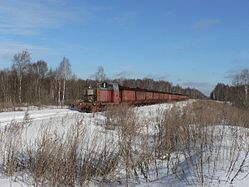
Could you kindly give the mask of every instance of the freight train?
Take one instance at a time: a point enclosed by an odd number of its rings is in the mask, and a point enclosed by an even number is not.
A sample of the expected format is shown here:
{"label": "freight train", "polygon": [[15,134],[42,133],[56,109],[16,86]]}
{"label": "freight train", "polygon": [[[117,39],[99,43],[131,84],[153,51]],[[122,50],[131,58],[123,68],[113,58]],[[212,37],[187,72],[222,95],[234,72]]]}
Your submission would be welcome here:
{"label": "freight train", "polygon": [[72,105],[72,108],[77,110],[81,112],[96,112],[102,110],[108,106],[113,105],[125,104],[134,105],[143,105],[160,103],[172,101],[177,101],[186,100],[190,98],[186,95],[176,93],[162,92],[144,89],[138,88],[134,88],[124,87],[116,83],[111,83],[103,82],[96,87],[98,88],[89,88],[86,93],[85,100],[79,101]]}

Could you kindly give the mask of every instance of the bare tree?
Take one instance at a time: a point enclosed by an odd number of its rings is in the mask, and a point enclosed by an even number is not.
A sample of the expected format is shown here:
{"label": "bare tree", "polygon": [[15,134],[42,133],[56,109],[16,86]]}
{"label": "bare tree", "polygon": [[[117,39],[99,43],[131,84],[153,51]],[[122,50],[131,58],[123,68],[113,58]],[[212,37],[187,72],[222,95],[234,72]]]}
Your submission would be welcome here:
{"label": "bare tree", "polygon": [[241,84],[244,85],[245,91],[246,101],[248,98],[248,93],[249,79],[249,69],[243,69],[240,74],[240,76]]}
{"label": "bare tree", "polygon": [[2,103],[6,103],[11,102],[11,96],[9,87],[10,88],[9,84],[10,82],[9,83],[10,77],[10,71],[7,69],[3,70],[0,70],[0,91],[1,101]]}
{"label": "bare tree", "polygon": [[[62,96],[62,103],[60,104],[64,104],[65,100],[66,86],[66,81],[70,79],[72,76],[71,65],[68,58],[64,57],[63,58],[63,59],[59,66],[58,72],[59,74],[60,81],[63,81]],[[59,95],[59,99],[60,101],[60,97]],[[59,84],[61,84],[60,82]]]}
{"label": "bare tree", "polygon": [[244,107],[249,108],[249,96],[248,98],[249,90],[249,70],[248,68],[244,68],[246,69],[240,70],[242,71],[232,76],[232,82],[234,86],[230,88],[232,93],[236,96],[236,98],[235,100],[238,105]]}
{"label": "bare tree", "polygon": [[46,62],[42,60],[38,60],[36,63],[32,64],[32,68],[36,78],[36,92],[38,101],[41,102],[41,93],[42,87],[41,89],[42,85],[41,86],[42,82],[42,81],[45,77],[47,72],[48,72],[48,67]]}
{"label": "bare tree", "polygon": [[18,93],[19,103],[23,102],[22,101],[22,85],[23,75],[25,71],[26,67],[27,69],[27,63],[28,65],[31,61],[31,54],[26,50],[19,53],[15,54],[13,58],[13,65],[12,67],[17,73],[19,81],[19,95]]}
{"label": "bare tree", "polygon": [[105,81],[106,77],[104,72],[104,68],[101,66],[99,66],[97,72],[96,71],[95,77],[96,81],[101,82]]}
{"label": "bare tree", "polygon": [[37,75],[39,75],[39,76],[41,79],[44,78],[48,70],[48,67],[47,62],[46,62],[42,60],[38,60],[34,65],[35,65],[35,67]]}

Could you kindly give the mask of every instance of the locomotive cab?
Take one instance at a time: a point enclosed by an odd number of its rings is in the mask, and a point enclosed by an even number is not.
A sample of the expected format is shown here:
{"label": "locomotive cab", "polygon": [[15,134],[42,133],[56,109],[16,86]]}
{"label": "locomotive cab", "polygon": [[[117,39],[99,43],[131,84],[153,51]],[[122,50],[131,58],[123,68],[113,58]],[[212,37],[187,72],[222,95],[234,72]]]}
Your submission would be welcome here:
{"label": "locomotive cab", "polygon": [[97,102],[99,102],[103,104],[106,103],[119,103],[120,99],[119,90],[119,85],[116,83],[108,83],[104,82],[100,84],[99,83],[97,90]]}
{"label": "locomotive cab", "polygon": [[91,86],[87,89],[84,98],[85,98],[84,101],[88,103],[98,103],[96,102],[103,103],[118,103],[120,102],[120,98],[119,85],[116,83],[110,83],[104,82],[97,85],[96,88],[92,88]]}

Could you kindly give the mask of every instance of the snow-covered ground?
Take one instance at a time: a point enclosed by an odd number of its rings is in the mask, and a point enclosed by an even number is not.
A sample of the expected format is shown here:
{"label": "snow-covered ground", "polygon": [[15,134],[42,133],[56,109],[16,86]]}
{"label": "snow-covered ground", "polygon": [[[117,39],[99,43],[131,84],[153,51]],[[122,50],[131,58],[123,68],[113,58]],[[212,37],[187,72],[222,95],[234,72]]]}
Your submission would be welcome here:
{"label": "snow-covered ground", "polygon": [[[139,174],[139,182],[130,182],[135,186],[190,186],[192,185],[197,186],[201,184],[201,178],[211,178],[205,182],[203,186],[248,186],[249,182],[249,159],[248,153],[249,147],[248,136],[249,130],[241,127],[227,126],[222,126],[218,124],[213,127],[208,127],[207,131],[214,138],[209,140],[213,146],[207,145],[199,150],[183,150],[172,153],[171,157],[175,166],[168,166],[163,160],[156,160],[158,169],[151,167],[149,173],[149,179],[146,181],[143,176]],[[0,113],[0,128],[5,128],[17,124],[25,124],[25,143],[32,145],[41,134],[47,130],[56,136],[64,136],[65,132],[69,131],[72,126],[79,123],[87,136],[84,140],[89,142],[93,139],[97,139],[96,145],[101,149],[104,145],[104,139],[106,139],[114,145],[118,140],[117,130],[106,130],[105,126],[107,118],[105,112],[101,113],[81,113],[67,109],[44,109],[38,110],[33,110],[10,112],[4,112]],[[184,102],[162,104],[139,107],[133,109],[137,119],[145,127],[140,130],[140,133],[146,133],[150,135],[157,133],[156,123],[162,118],[165,111],[168,111],[174,107],[182,108],[195,102],[194,100],[182,101]],[[13,177],[0,176],[0,186],[30,186],[31,184],[24,181],[18,175]],[[168,167],[173,167],[177,174],[170,172]],[[120,185],[119,183],[114,183],[114,187]],[[201,160],[202,165],[196,162]],[[90,184],[94,186],[98,184],[94,183]],[[0,139],[0,143],[5,141]]]}
{"label": "snow-covered ground", "polygon": [[25,113],[28,113],[30,118],[35,121],[40,121],[55,118],[62,117],[68,114],[74,114],[78,112],[74,111],[70,111],[69,109],[44,109],[42,110],[32,110],[20,111],[8,112],[4,112],[0,113],[0,122],[1,126],[11,123],[13,121],[22,121],[25,115]]}

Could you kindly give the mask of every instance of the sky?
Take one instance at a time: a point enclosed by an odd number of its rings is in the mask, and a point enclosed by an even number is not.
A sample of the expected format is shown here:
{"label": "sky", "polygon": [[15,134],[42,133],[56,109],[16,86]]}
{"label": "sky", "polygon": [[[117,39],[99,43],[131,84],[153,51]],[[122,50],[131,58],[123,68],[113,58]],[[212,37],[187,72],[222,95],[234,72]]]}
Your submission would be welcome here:
{"label": "sky", "polygon": [[74,73],[82,79],[92,78],[98,67],[103,65],[107,78],[152,78],[158,80],[166,80],[184,87],[196,88],[208,95],[219,81],[227,84],[231,82],[231,75],[249,67],[249,0],[243,0],[112,0],[0,0],[0,69],[11,67],[13,60],[13,55],[27,49],[32,55],[32,61],[45,60],[51,68],[57,68],[64,56],[69,59]]}

